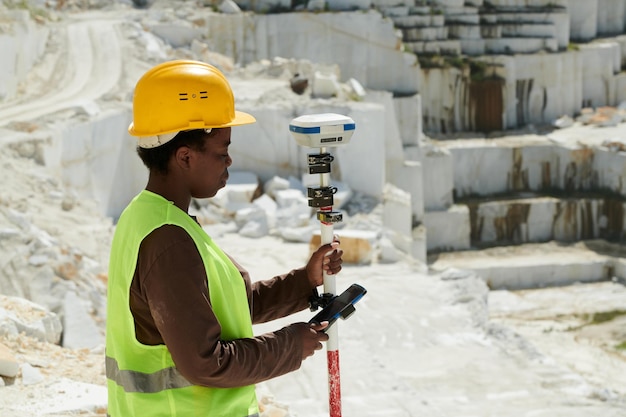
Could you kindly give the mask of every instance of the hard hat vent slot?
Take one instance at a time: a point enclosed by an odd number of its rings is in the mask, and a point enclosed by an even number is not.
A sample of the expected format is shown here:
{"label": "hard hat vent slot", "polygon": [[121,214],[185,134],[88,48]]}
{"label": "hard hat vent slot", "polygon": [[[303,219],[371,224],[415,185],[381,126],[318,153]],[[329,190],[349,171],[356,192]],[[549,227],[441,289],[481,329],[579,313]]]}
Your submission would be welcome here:
{"label": "hard hat vent slot", "polygon": [[196,98],[197,97],[201,99],[207,99],[208,97],[208,91],[200,91],[199,93],[198,91],[198,96],[194,93],[191,94],[191,97],[189,93],[179,93],[179,101],[187,101],[191,98]]}

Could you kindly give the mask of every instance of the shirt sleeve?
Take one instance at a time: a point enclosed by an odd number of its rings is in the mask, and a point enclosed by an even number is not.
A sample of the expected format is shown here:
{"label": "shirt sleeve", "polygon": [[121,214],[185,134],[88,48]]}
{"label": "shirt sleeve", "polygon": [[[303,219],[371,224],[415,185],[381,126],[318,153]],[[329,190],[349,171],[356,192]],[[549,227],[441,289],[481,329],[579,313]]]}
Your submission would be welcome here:
{"label": "shirt sleeve", "polygon": [[[309,307],[309,299],[313,293],[313,289],[307,275],[305,268],[301,268],[293,270],[286,274],[277,276],[267,280],[251,282],[248,296],[251,308],[252,320],[254,324],[262,323],[284,317],[302,310]],[[248,272],[234,260],[231,259],[242,275],[246,282],[250,282],[250,278]]]}
{"label": "shirt sleeve", "polygon": [[226,388],[254,384],[298,369],[301,364],[301,342],[295,331],[288,326],[277,331],[255,337],[225,341],[221,340],[221,326],[212,309],[209,296],[206,272],[201,257],[191,237],[181,227],[168,225],[157,229],[144,239],[140,249],[137,270],[131,286],[131,308],[136,321],[137,336],[140,342],[150,344],[164,343],[168,348],[179,371],[193,384],[205,386]]}

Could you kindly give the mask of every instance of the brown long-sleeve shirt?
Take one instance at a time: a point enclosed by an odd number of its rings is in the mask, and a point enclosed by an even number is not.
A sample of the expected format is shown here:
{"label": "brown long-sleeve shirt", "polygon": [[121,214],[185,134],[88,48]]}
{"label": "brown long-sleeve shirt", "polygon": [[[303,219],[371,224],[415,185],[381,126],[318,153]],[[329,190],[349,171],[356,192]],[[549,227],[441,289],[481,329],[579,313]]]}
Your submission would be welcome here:
{"label": "brown long-sleeve shirt", "polygon": [[[290,326],[255,337],[225,341],[220,339],[221,327],[211,307],[206,272],[200,255],[191,237],[180,227],[166,224],[150,233],[141,244],[137,264],[130,291],[130,306],[135,322],[136,336],[139,342],[148,345],[166,344],[179,371],[193,384],[206,386],[227,388],[254,384],[300,368],[302,351],[300,338]],[[261,323],[288,315],[306,308],[312,288],[304,268],[293,270],[286,274],[264,281],[251,282],[249,275],[240,265],[233,261],[244,279],[253,323]]]}

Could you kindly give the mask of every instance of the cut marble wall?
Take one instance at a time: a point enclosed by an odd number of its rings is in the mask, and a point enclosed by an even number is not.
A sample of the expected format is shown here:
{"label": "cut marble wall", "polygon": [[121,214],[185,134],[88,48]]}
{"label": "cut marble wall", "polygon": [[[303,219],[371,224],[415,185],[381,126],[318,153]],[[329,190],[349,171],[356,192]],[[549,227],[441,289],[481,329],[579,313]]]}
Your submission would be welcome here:
{"label": "cut marble wall", "polygon": [[582,88],[583,106],[588,107],[596,107],[606,105],[617,105],[616,92],[615,86],[616,80],[615,75],[621,71],[621,49],[618,43],[614,42],[604,42],[587,45],[581,45],[580,50],[581,58],[580,62],[583,76]]}
{"label": "cut marble wall", "polygon": [[272,59],[277,56],[308,60],[319,63],[336,64],[341,68],[341,82],[353,77],[367,88],[372,89],[414,94],[419,90],[415,55],[406,53],[401,50],[401,41],[391,21],[381,18],[380,12],[372,11],[367,12],[321,13],[290,13],[270,15],[256,15],[244,14],[227,16],[216,14],[206,16],[206,36],[212,50],[230,56],[243,65],[263,59]]}
{"label": "cut marble wall", "polygon": [[[583,170],[572,176],[571,165],[584,151],[559,147],[540,158],[541,146],[520,150],[509,148],[479,149],[483,162],[495,167],[500,163],[503,175],[484,178],[480,172],[464,172],[450,154],[416,151],[414,157],[405,158],[394,151],[398,147],[414,147],[414,136],[411,132],[419,123],[421,109],[428,127],[443,126],[450,132],[471,125],[471,109],[459,105],[467,100],[467,75],[457,68],[431,70],[420,84],[413,55],[404,53],[397,47],[398,37],[391,25],[374,12],[348,14],[358,29],[341,34],[338,51],[347,55],[343,64],[353,69],[355,78],[376,84],[395,83],[384,90],[411,86],[408,93],[392,100],[385,96],[377,102],[332,103],[289,106],[281,102],[256,104],[247,97],[255,94],[240,88],[235,93],[244,109],[254,113],[260,123],[254,126],[244,126],[233,130],[234,169],[257,171],[263,176],[296,174],[304,169],[307,150],[297,146],[286,129],[292,118],[300,114],[331,111],[349,115],[357,122],[356,145],[336,149],[336,176],[355,190],[379,197],[387,180],[419,197],[421,174],[425,179],[421,187],[423,204],[412,205],[412,215],[417,223],[431,211],[429,236],[438,235],[438,223],[431,220],[453,208],[453,191],[460,195],[475,192],[493,193],[535,186],[549,176],[551,186],[560,187],[570,185],[584,189],[590,184],[609,187],[623,193],[618,165],[624,166],[618,155],[595,151],[595,161],[605,160],[605,166],[591,164],[593,177],[587,177]],[[535,121],[545,122],[563,113],[573,113],[586,99],[593,103],[619,99],[625,77],[615,75],[623,63],[624,42],[617,41],[590,45],[577,52],[515,56],[501,56],[488,58],[498,69],[498,75],[505,78],[505,110],[503,117],[505,128]],[[71,127],[58,126],[50,135],[50,147],[46,148],[46,163],[61,170],[65,183],[81,193],[102,201],[108,214],[114,216],[144,183],[145,171],[136,157],[132,138],[112,144],[100,139],[124,133],[130,117],[129,110],[117,114],[106,114],[93,122]],[[218,40],[236,40],[223,45],[234,56],[251,58],[267,54],[274,56],[285,46],[289,52],[299,48],[313,50],[322,61],[334,62],[332,33],[339,32],[347,16],[322,17],[303,14],[284,15],[290,25],[304,25],[319,36],[284,39],[283,33],[275,30],[280,16],[218,15],[210,18],[209,32],[216,34]],[[121,177],[111,179],[101,175],[102,170],[110,168],[107,157],[120,162],[115,171]],[[524,165],[533,157],[550,170],[546,172],[534,170],[524,173]],[[123,178],[137,178],[137,183],[128,183],[125,189],[112,189]],[[260,143],[261,154],[253,154],[247,144],[251,142]],[[521,84],[526,95],[518,95],[517,90]],[[414,100],[423,100],[424,107],[417,106]],[[367,48],[372,43],[378,47],[370,52]],[[577,69],[582,58],[587,66]],[[100,154],[101,158],[91,158],[93,152]],[[471,148],[467,148],[467,157],[472,158]],[[341,76],[348,78],[342,65]],[[437,248],[449,245],[435,242]],[[10,38],[14,45],[20,39]],[[523,156],[520,166],[516,158]],[[410,120],[416,113],[418,121]],[[312,43],[318,37],[322,43]],[[470,223],[466,217],[461,223]],[[395,152],[386,153],[388,147]]]}
{"label": "cut marble wall", "polygon": [[625,234],[623,229],[625,208],[624,203],[616,199],[598,197],[562,198],[547,196],[533,197],[531,193],[525,196],[522,192],[517,199],[513,196],[506,200],[498,200],[484,201],[479,199],[467,202],[470,212],[472,245],[482,247],[493,245],[506,245],[545,242],[551,241],[570,242],[596,239],[623,240]]}
{"label": "cut marble wall", "polygon": [[[492,15],[480,13],[484,29],[499,28],[497,38],[485,38],[485,34],[473,35],[468,26],[456,23],[446,26],[445,19],[458,19],[462,16],[473,16],[465,6],[464,14],[435,15],[403,14],[399,10],[409,11],[409,6],[394,7],[395,19],[404,34],[404,41],[389,19],[385,19],[375,10],[341,13],[288,13],[269,15],[224,15],[214,14],[206,16],[206,34],[211,49],[233,57],[235,61],[244,64],[263,59],[285,56],[338,64],[340,81],[354,77],[368,89],[391,91],[400,96],[407,96],[419,93],[423,104],[424,130],[430,133],[448,133],[475,129],[475,110],[468,92],[471,81],[468,73],[453,66],[438,68],[420,67],[414,54],[402,50],[424,53],[481,55],[480,59],[503,70],[492,69],[505,80],[502,130],[530,124],[548,123],[565,114],[574,115],[587,105],[618,105],[617,100],[626,94],[619,89],[621,66],[626,60],[623,43],[607,42],[610,46],[598,44],[586,45],[578,50],[566,50],[570,44],[571,24],[577,17],[562,7],[562,2],[500,2]],[[617,19],[626,20],[625,13],[616,10]],[[432,34],[432,40],[410,40],[410,35],[428,39]],[[450,27],[460,38],[450,39]],[[535,37],[529,38],[529,33],[538,31]],[[595,9],[606,7],[602,2]],[[538,51],[554,52],[533,54]]]}
{"label": "cut marble wall", "polygon": [[471,117],[470,108],[467,104],[469,99],[469,78],[466,70],[452,67],[448,68],[424,68],[420,73],[422,111],[423,131],[431,133],[462,131],[466,126],[471,125]]}
{"label": "cut marble wall", "polygon": [[[482,59],[498,78],[503,80],[502,129],[509,129],[534,124],[548,124],[564,114],[577,115],[583,107],[617,106],[626,94],[619,86],[623,85],[621,44],[614,42],[599,42],[583,46],[579,50],[551,54],[501,55],[486,56]],[[475,109],[469,94],[469,87],[473,82],[469,74],[457,68],[422,68],[421,91],[424,132],[432,133],[446,133],[475,130]]]}
{"label": "cut marble wall", "polygon": [[569,0],[569,6],[568,11],[570,18],[570,36],[572,41],[581,42],[589,41],[597,36],[598,18],[598,4],[599,0]]}
{"label": "cut marble wall", "polygon": [[19,83],[24,81],[36,62],[43,54],[50,32],[47,26],[37,24],[31,19],[28,10],[2,10],[4,26],[0,34],[0,51],[2,51],[2,63],[0,67],[0,101],[14,97]]}
{"label": "cut marble wall", "polygon": [[[505,103],[504,128],[513,128],[530,124],[546,124],[565,114],[573,115],[579,112],[586,97],[583,90],[583,78],[586,74],[582,63],[584,59],[582,55],[575,52],[566,52],[554,54],[543,54],[517,55],[512,57],[502,56],[495,57],[494,61],[504,66],[505,88]],[[589,64],[593,69],[606,67],[605,61],[599,61],[594,55],[593,63]]]}
{"label": "cut marble wall", "polygon": [[397,121],[403,146],[417,146],[423,136],[422,121],[422,113],[421,96],[418,94],[404,97],[394,97],[393,103],[397,117]]}
{"label": "cut marble wall", "polygon": [[456,175],[455,162],[451,154],[447,149],[434,147],[428,147],[423,150],[421,162],[424,177],[423,186],[424,200],[423,204],[426,212],[445,210],[452,206],[454,201],[453,194],[455,183],[454,175]]}
{"label": "cut marble wall", "polygon": [[[476,246],[505,245],[556,240],[569,242],[592,239],[606,239],[620,242],[624,239],[625,209],[622,197],[626,191],[622,180],[626,174],[625,154],[619,151],[619,144],[570,144],[529,135],[516,141],[478,140],[440,142],[452,155],[453,160],[455,205],[464,205],[469,208],[468,218],[471,225],[471,245]],[[446,226],[438,220],[444,213],[432,210],[425,213],[425,222],[429,235],[428,242],[429,250],[448,250],[444,244],[431,242],[431,232]]]}
{"label": "cut marble wall", "polygon": [[[353,190],[380,198],[387,178],[385,159],[377,156],[385,155],[385,133],[393,128],[388,127],[385,112],[381,105],[373,103],[354,103],[349,106],[316,105],[312,102],[311,107],[279,109],[267,106],[251,107],[242,104],[240,108],[255,115],[258,123],[233,129],[230,151],[234,161],[231,170],[256,172],[264,182],[277,174],[286,178],[291,175],[299,177],[307,170],[307,153],[318,153],[320,148],[306,148],[298,145],[287,128],[295,113],[302,114],[335,112],[354,118],[357,127],[352,142],[343,147],[327,149],[336,158],[333,163],[331,176],[336,180],[347,183]],[[59,124],[53,130],[41,132],[37,135],[44,144],[43,159],[45,164],[62,178],[64,185],[75,192],[77,196],[92,198],[99,202],[105,215],[117,218],[127,204],[145,185],[148,173],[135,152],[136,139],[129,136],[126,130],[131,118],[130,109],[111,112],[104,112],[93,120],[74,124]],[[419,180],[416,176],[411,182]],[[400,138],[396,137],[399,146]]]}
{"label": "cut marble wall", "polygon": [[426,231],[426,246],[428,251],[438,252],[439,251],[461,251],[470,249],[471,246],[470,237],[471,228],[470,223],[469,210],[466,205],[453,205],[443,210],[439,210],[427,211],[424,216],[424,224]]}
{"label": "cut marble wall", "polygon": [[598,256],[592,259],[578,259],[571,257],[552,258],[542,262],[535,257],[531,260],[525,257],[515,261],[511,260],[509,264],[494,267],[478,265],[472,266],[470,269],[483,279],[491,290],[505,289],[513,291],[515,290],[553,286],[562,286],[574,283],[606,281],[609,277],[607,272],[610,261],[607,256]]}
{"label": "cut marble wall", "polygon": [[623,34],[626,27],[626,2],[619,0],[599,0],[597,12],[598,22],[597,26],[598,28],[598,37],[607,36],[614,36],[619,34]]}
{"label": "cut marble wall", "polygon": [[547,192],[555,190],[586,192],[596,190],[603,190],[620,195],[626,194],[626,187],[621,179],[626,175],[626,157],[625,153],[610,151],[607,147],[556,144],[528,136],[528,143],[507,144],[486,140],[466,141],[466,143],[446,143],[445,147],[453,157],[454,193],[456,200],[476,196],[487,196],[504,195],[522,191],[537,192]]}
{"label": "cut marble wall", "polygon": [[126,132],[132,116],[129,108],[120,110],[103,112],[92,120],[76,123],[58,124],[48,131],[43,131],[37,135],[45,142],[43,157],[44,163],[61,178],[64,185],[79,197],[86,197],[96,200],[101,208],[102,213],[116,219],[133,196],[146,186],[147,172],[136,152],[136,139]]}

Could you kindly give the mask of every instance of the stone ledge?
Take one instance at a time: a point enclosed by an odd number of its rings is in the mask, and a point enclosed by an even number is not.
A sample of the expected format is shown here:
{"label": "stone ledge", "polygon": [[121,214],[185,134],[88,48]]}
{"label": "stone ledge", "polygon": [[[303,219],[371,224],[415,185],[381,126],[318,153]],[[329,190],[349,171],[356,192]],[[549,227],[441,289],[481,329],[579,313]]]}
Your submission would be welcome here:
{"label": "stone ledge", "polygon": [[[471,270],[481,277],[492,290],[497,289],[517,290],[562,285],[568,285],[581,282],[595,282],[611,280],[616,272],[625,270],[615,267],[620,258],[615,256],[615,248],[603,241],[593,241],[565,244],[553,241],[548,243],[520,245],[513,247],[505,247],[444,253],[429,256],[429,265],[432,270],[441,271],[451,268]],[[616,278],[623,280],[623,275]]]}

